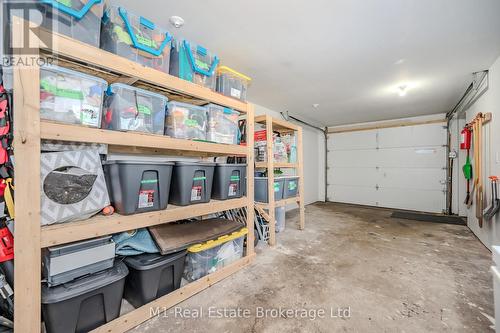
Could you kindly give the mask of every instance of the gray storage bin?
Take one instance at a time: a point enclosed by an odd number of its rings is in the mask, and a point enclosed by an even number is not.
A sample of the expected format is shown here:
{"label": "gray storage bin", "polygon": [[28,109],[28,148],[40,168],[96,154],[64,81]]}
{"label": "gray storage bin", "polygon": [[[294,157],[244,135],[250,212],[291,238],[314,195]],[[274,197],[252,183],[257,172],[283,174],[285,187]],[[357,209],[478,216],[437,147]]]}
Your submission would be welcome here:
{"label": "gray storage bin", "polygon": [[217,163],[214,173],[214,177],[212,193],[212,199],[223,200],[234,198],[239,198],[244,195],[246,187],[246,164],[233,164]]}
{"label": "gray storage bin", "polygon": [[[269,202],[268,197],[268,177],[254,177],[254,197],[256,202],[260,202],[267,203]],[[279,177],[275,177],[274,182],[274,196],[276,201],[283,199],[284,178]]]}
{"label": "gray storage bin", "polygon": [[113,320],[119,316],[120,312],[125,282],[125,278],[128,274],[128,270],[125,264],[121,262],[116,262],[112,268],[59,286],[50,288],[45,285],[42,286],[41,300],[42,304],[42,313],[46,329],[48,333],[63,333],[74,332],[81,333],[90,331],[104,324]]}
{"label": "gray storage bin", "polygon": [[104,93],[107,88],[107,82],[100,78],[85,74],[58,66],[48,65],[40,67],[40,118],[43,119],[73,124],[77,124],[94,127],[100,127],[102,114],[102,106]]}
{"label": "gray storage bin", "polygon": [[118,6],[116,1],[108,1],[105,5],[102,21],[101,42],[101,48],[105,50],[152,68],[168,73],[169,72],[170,54],[171,43],[172,37],[168,31],[145,18],[128,12],[125,8]]}
{"label": "gray storage bin", "polygon": [[283,198],[287,198],[296,197],[298,192],[299,181],[299,177],[295,176],[289,176],[287,177],[283,177],[284,179],[284,183]]}
{"label": "gray storage bin", "polygon": [[105,163],[104,168],[106,180],[111,201],[117,212],[124,215],[128,215],[132,214],[166,209],[168,203],[173,163],[167,162],[131,161],[120,160],[118,161],[109,161]]}
{"label": "gray storage bin", "polygon": [[115,255],[115,243],[111,240],[111,236],[107,236],[99,238],[57,246],[47,248],[43,249],[42,266],[45,278],[50,287],[56,286],[86,275],[95,273],[112,267]]}
{"label": "gray storage bin", "polygon": [[214,169],[215,163],[202,162],[176,162],[172,174],[172,182],[170,190],[170,194],[169,203],[170,203],[180,206],[184,206],[192,204],[209,202],[211,197]]}
{"label": "gray storage bin", "polygon": [[51,31],[68,36],[75,39],[91,45],[98,48],[100,44],[100,35],[101,19],[103,12],[103,0],[74,0],[70,1],[46,0],[38,2],[37,6],[43,16],[42,27]]}
{"label": "gray storage bin", "polygon": [[105,98],[102,124],[102,128],[123,131],[136,131],[162,135],[164,134],[166,106],[168,100],[165,96],[145,90],[119,83],[110,84],[106,92]]}

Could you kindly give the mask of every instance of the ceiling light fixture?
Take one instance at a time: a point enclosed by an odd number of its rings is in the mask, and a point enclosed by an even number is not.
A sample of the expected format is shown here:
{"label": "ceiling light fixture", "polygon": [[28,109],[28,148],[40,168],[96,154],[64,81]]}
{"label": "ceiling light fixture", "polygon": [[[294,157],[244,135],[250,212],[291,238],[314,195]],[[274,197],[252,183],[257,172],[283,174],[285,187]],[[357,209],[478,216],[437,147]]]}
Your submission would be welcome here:
{"label": "ceiling light fixture", "polygon": [[170,23],[176,28],[179,28],[183,26],[185,22],[183,18],[178,16],[171,16],[169,19]]}
{"label": "ceiling light fixture", "polygon": [[318,103],[314,103],[313,105],[312,103],[313,108],[318,108],[319,106],[319,104]]}
{"label": "ceiling light fixture", "polygon": [[407,87],[406,85],[402,85],[398,87],[399,92],[399,96],[402,97],[406,96],[407,92]]}

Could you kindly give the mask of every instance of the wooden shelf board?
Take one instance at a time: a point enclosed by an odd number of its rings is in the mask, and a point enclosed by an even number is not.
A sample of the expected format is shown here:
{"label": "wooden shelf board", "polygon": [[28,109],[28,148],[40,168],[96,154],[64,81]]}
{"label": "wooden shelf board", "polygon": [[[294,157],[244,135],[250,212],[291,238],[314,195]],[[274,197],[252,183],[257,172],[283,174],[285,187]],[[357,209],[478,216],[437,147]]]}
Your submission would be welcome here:
{"label": "wooden shelf board", "polygon": [[165,136],[134,132],[124,132],[93,128],[74,125],[63,124],[46,121],[41,121],[41,138],[44,139],[109,144],[107,145],[126,147],[121,150],[132,152],[141,152],[141,149],[149,150],[148,153],[159,153],[176,155],[197,156],[201,153],[213,156],[218,155],[248,155],[248,150],[246,146],[212,143],[172,138]]}
{"label": "wooden shelf board", "polygon": [[[281,119],[272,118],[273,130],[296,131],[298,130],[299,126],[296,125]],[[255,121],[256,123],[265,124],[266,122],[266,115],[262,115],[260,116],[255,117]]]}
{"label": "wooden shelf board", "polygon": [[187,206],[179,206],[169,205],[166,210],[143,213],[125,216],[125,215],[114,214],[110,216],[97,215],[87,220],[56,224],[41,227],[41,248],[102,236],[124,231],[156,225],[209,214],[213,213],[247,206],[248,202],[246,197],[236,199],[232,199],[223,201],[212,200],[208,203],[199,204]]}
{"label": "wooden shelf board", "polygon": [[[276,168],[298,168],[298,164],[296,163],[280,163],[274,162],[273,167]],[[256,162],[255,165],[258,168],[267,168],[267,162]]]}
{"label": "wooden shelf board", "polygon": [[[206,289],[235,273],[239,270],[251,264],[256,254],[250,254],[227,266],[217,271],[184,286],[174,291],[151,302],[129,312],[108,323],[103,325],[91,332],[94,333],[103,333],[124,332],[129,330],[144,322],[154,316],[153,310],[159,309],[161,311],[166,310]],[[165,314],[162,312],[157,315]]]}
{"label": "wooden shelf board", "polygon": [[[275,207],[285,206],[285,205],[297,203],[301,201],[301,198],[297,196],[298,197],[294,197],[275,201]],[[256,202],[255,204],[261,207],[268,208],[269,204],[270,203],[266,203]]]}
{"label": "wooden shelf board", "polygon": [[[85,68],[95,75],[101,75],[108,80],[112,82],[126,82],[134,85],[157,90],[156,87],[165,89],[167,91],[176,93],[180,96],[184,96],[189,99],[193,97],[202,101],[211,102],[237,110],[241,112],[246,112],[248,107],[247,103],[228,97],[202,86],[192,83],[125,58],[89,45],[68,37],[44,30],[40,29],[41,40],[52,40],[53,45],[57,46],[55,50],[46,50],[43,45],[39,47],[47,53],[47,57],[61,60],[60,64],[70,67],[74,67],[81,71]],[[68,66],[67,59],[75,65]],[[113,75],[105,73],[110,71]]]}

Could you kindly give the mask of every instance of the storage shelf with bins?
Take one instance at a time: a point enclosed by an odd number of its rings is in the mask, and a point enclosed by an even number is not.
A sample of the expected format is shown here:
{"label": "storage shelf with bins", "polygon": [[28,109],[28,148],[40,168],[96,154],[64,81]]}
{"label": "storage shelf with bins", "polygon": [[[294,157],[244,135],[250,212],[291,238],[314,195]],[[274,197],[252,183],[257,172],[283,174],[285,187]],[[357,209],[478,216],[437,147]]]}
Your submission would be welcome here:
{"label": "storage shelf with bins", "polygon": [[[247,207],[247,228],[252,231],[254,226],[253,178],[254,174],[253,151],[253,136],[249,138],[248,146],[230,145],[184,140],[158,135],[113,131],[49,122],[40,120],[39,66],[14,68],[14,139],[16,187],[15,228],[15,330],[19,332],[41,332],[41,248],[174,221],[242,207]],[[247,157],[247,197],[222,201],[213,200],[209,203],[183,207],[169,205],[166,210],[126,216],[116,214],[109,216],[95,216],[86,220],[40,227],[40,149],[41,139],[107,144],[110,152],[156,154],[205,157],[238,155]],[[172,100],[190,101],[195,104],[214,103],[235,109],[247,117],[247,133],[254,133],[253,106],[214,92],[208,89],[141,65],[121,57],[61,35],[54,34],[52,39],[55,50],[38,45],[40,56],[57,60],[58,65],[102,77],[110,83],[121,82],[162,93]],[[95,332],[124,332],[151,318],[150,307],[169,308],[232,274],[251,263],[255,255],[253,247],[253,232],[249,232],[248,237],[246,256],[236,262],[130,312],[96,329]],[[13,39],[19,41],[23,36],[23,20],[13,18]],[[50,33],[37,28],[32,28],[40,36]]]}
{"label": "storage shelf with bins", "polygon": [[[270,221],[275,221],[275,208],[285,206],[289,204],[298,204],[299,208],[299,229],[304,229],[305,225],[305,214],[304,199],[303,195],[304,191],[303,170],[302,128],[284,120],[274,118],[268,115],[255,116],[255,123],[264,124],[266,131],[266,150],[268,158],[266,162],[255,162],[255,168],[264,168],[268,170],[273,170],[276,168],[291,168],[296,170],[296,174],[299,178],[299,184],[298,195],[295,197],[275,201],[274,196],[274,172],[268,172],[268,203],[264,203],[256,202],[256,207],[261,213],[263,208],[269,211],[263,214]],[[273,157],[273,139],[272,141],[273,132],[288,133],[292,133],[296,136],[297,148],[297,163],[290,163],[274,162]],[[276,245],[275,227],[275,223],[269,223],[269,245]]]}

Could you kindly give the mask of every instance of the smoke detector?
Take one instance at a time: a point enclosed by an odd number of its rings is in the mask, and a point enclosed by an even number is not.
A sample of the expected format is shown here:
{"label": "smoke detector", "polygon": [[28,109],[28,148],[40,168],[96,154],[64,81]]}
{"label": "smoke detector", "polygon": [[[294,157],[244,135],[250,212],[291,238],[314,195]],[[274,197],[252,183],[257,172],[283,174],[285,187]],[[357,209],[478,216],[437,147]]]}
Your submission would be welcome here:
{"label": "smoke detector", "polygon": [[176,28],[179,28],[183,26],[185,22],[183,18],[179,16],[171,16],[169,19],[170,23]]}

